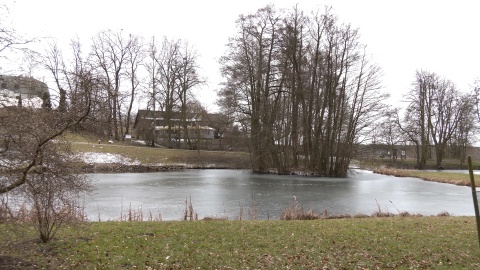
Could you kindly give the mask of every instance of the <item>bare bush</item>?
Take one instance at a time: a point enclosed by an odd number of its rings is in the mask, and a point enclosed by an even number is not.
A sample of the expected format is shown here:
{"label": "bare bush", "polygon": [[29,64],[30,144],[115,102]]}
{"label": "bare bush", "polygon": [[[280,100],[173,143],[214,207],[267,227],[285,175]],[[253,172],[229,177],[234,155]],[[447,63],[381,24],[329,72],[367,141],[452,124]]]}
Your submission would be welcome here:
{"label": "bare bush", "polygon": [[442,217],[447,217],[451,215],[446,211],[442,211],[444,212],[439,212],[441,213],[437,214],[437,216]]}
{"label": "bare bush", "polygon": [[[56,231],[63,223],[77,220],[78,211],[76,200],[91,189],[90,182],[79,168],[80,161],[76,159],[71,150],[71,146],[63,135],[68,130],[79,124],[88,116],[90,96],[86,90],[85,95],[86,103],[82,103],[80,107],[71,107],[69,112],[61,112],[52,110],[48,108],[4,107],[0,109],[0,194],[4,198],[19,196],[26,204],[27,212],[34,215],[33,221],[39,232],[41,241],[47,242],[54,236]],[[11,220],[17,219],[21,220],[29,217],[14,217],[13,212],[20,206],[4,200],[3,208],[7,209]]]}

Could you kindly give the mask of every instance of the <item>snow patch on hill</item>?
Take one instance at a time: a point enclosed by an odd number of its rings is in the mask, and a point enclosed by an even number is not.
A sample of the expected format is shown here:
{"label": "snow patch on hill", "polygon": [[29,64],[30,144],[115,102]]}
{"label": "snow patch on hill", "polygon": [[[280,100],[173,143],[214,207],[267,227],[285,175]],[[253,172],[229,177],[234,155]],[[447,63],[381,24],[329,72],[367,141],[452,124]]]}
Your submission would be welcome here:
{"label": "snow patch on hill", "polygon": [[137,160],[132,160],[119,154],[106,153],[87,152],[79,154],[79,158],[85,162],[90,164],[93,163],[116,163],[128,165],[140,165],[141,163]]}

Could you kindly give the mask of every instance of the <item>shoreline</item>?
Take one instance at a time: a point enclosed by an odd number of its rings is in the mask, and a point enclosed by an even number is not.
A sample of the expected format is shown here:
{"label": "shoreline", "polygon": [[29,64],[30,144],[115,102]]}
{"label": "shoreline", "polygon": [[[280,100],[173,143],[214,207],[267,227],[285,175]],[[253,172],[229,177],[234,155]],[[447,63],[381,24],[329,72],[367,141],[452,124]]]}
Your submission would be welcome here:
{"label": "shoreline", "polygon": [[131,165],[119,163],[93,163],[87,164],[82,166],[82,171],[85,173],[133,173],[154,172],[158,172],[179,171],[185,169],[185,167],[177,165]]}
{"label": "shoreline", "polygon": [[190,169],[229,169],[233,170],[246,169],[244,168],[234,168],[226,166],[208,166],[169,164],[171,165],[154,165],[134,164],[112,163],[92,163],[81,166],[84,173],[140,173],[159,172],[163,172],[180,171]]}
{"label": "shoreline", "polygon": [[[191,169],[220,169],[243,170],[248,170],[248,168],[235,168],[227,166],[205,166],[181,164],[159,165],[130,164],[118,163],[91,163],[80,166],[83,173],[140,173],[163,172],[168,172],[181,171]],[[451,184],[461,186],[471,186],[469,178],[469,174],[449,172],[433,172],[418,170],[391,168],[360,168],[357,169],[363,169],[372,171],[373,173],[397,177],[408,177],[417,178],[426,181]],[[296,175],[313,176],[308,174],[301,174],[297,172],[290,175]],[[480,179],[475,182],[477,187],[480,187]]]}
{"label": "shoreline", "polygon": [[[377,168],[370,171],[379,174],[392,176],[399,177],[408,177],[417,178],[422,180],[427,181],[442,183],[451,184],[459,186],[471,186],[469,174],[450,172],[433,172],[418,170],[403,169],[389,168]],[[476,187],[480,187],[480,180],[475,181]]]}

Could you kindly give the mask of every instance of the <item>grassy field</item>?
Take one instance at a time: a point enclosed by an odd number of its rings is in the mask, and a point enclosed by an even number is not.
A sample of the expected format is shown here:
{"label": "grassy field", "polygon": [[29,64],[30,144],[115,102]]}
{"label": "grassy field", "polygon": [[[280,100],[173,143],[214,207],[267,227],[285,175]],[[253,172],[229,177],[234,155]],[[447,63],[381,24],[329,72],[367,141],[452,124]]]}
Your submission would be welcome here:
{"label": "grassy field", "polygon": [[[3,261],[4,269],[33,269],[37,268],[59,269],[280,269],[478,269],[480,265],[480,251],[476,234],[475,219],[470,217],[394,217],[390,218],[359,218],[306,221],[206,221],[184,222],[110,222],[81,224],[76,227],[64,227],[53,242],[46,244],[38,244],[29,228],[15,234],[4,225],[0,225],[0,257]],[[20,263],[21,267],[14,266]]]}
{"label": "grassy field", "polygon": [[146,146],[136,145],[123,142],[115,142],[115,144],[103,144],[84,142],[76,143],[72,143],[73,150],[80,153],[85,152],[104,153],[119,154],[133,161],[137,161],[145,165],[151,164],[172,165],[182,165],[193,168],[231,168],[239,169],[250,168],[249,154],[244,152],[216,151],[203,151],[161,148],[157,147],[154,148]]}

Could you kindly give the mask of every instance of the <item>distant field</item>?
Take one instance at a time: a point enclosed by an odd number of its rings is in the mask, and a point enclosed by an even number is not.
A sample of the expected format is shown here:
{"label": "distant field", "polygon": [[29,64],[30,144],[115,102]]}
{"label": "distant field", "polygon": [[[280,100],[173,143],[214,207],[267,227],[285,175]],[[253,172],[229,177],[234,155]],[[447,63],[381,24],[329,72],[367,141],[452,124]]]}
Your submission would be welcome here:
{"label": "distant field", "polygon": [[108,153],[119,154],[130,159],[132,161],[137,161],[143,164],[159,164],[168,165],[187,164],[192,167],[199,167],[238,168],[249,168],[249,158],[248,153],[239,152],[205,151],[158,148],[154,148],[143,146],[136,146],[112,144],[79,144],[77,143],[72,145],[75,151],[82,152]]}

